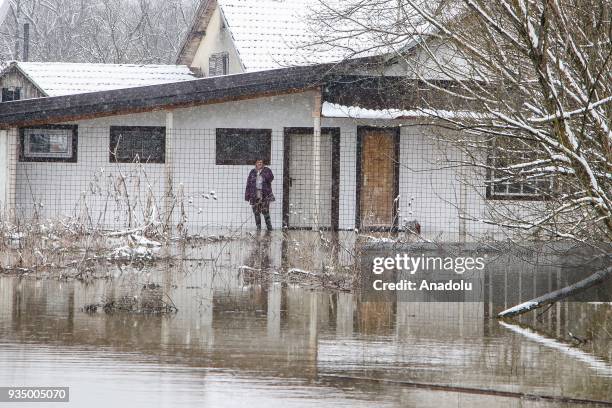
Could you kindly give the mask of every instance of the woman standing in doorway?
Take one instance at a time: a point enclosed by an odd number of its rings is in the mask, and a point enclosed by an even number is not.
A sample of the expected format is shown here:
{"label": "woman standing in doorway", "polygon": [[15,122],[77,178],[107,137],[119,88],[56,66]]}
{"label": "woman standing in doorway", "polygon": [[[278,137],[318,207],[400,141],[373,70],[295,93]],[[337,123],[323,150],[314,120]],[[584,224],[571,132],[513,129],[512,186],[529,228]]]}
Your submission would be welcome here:
{"label": "woman standing in doorway", "polygon": [[271,182],[274,178],[273,172],[268,167],[264,166],[263,160],[259,159],[255,161],[255,166],[250,172],[248,176],[245,192],[245,200],[249,202],[254,213],[257,230],[261,230],[261,219],[260,215],[263,214],[268,232],[272,230],[272,226],[269,211],[269,203],[276,200],[272,192]]}

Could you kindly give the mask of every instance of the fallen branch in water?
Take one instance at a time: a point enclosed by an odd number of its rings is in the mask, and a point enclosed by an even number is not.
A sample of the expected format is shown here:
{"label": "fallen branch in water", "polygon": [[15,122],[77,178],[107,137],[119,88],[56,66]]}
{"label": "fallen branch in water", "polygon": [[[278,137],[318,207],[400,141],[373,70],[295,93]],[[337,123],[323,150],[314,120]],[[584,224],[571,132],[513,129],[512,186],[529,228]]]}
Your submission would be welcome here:
{"label": "fallen branch in water", "polygon": [[585,279],[563,288],[546,294],[531,300],[525,302],[503,311],[496,316],[499,318],[506,318],[516,316],[541,307],[558,301],[583,291],[596,285],[600,284],[612,276],[612,265],[602,270],[596,272]]}

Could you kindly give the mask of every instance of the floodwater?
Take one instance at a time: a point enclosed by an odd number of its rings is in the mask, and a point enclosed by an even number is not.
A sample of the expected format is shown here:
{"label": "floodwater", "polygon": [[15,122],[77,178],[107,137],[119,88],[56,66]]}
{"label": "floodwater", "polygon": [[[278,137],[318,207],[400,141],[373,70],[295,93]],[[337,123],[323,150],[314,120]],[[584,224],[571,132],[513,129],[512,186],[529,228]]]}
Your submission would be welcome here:
{"label": "floodwater", "polygon": [[[52,405],[82,407],[280,407],[337,406],[364,407],[535,407],[598,406],[571,402],[518,398],[519,393],[612,402],[612,306],[606,304],[566,303],[556,305],[540,315],[525,316],[517,325],[490,320],[490,306],[483,303],[364,303],[355,295],[282,282],[253,280],[240,266],[260,267],[277,262],[272,248],[262,259],[260,247],[250,251],[248,242],[239,248],[216,244],[216,248],[189,252],[180,262],[151,266],[127,266],[107,265],[109,278],[86,282],[0,276],[0,386],[70,386],[70,403]],[[150,285],[178,308],[178,313],[161,314],[86,312],[85,305],[130,297],[140,299],[151,296],[144,287]],[[571,344],[568,332],[589,339],[579,347]]]}

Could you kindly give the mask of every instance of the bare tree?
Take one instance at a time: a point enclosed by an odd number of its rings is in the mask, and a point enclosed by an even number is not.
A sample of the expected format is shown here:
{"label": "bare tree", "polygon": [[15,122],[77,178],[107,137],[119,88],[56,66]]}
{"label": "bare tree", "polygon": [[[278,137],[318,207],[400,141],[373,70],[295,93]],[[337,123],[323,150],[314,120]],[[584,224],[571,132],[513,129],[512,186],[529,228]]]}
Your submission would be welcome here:
{"label": "bare tree", "polygon": [[[464,152],[456,164],[468,168],[473,176],[463,180],[489,198],[497,196],[507,200],[487,200],[487,213],[463,214],[464,218],[496,225],[520,234],[549,239],[572,240],[595,247],[609,256],[612,239],[612,93],[611,0],[456,0],[435,2],[418,0],[354,0],[343,2],[320,0],[320,6],[313,20],[314,41],[306,46],[314,48],[340,48],[349,57],[380,54],[386,63],[397,62],[407,80],[423,82],[430,89],[445,95],[444,114],[440,114],[440,101],[422,97],[418,105],[393,108],[420,109],[431,117],[433,123],[456,130],[452,146]],[[572,290],[563,292],[563,297],[572,294]],[[604,278],[612,273],[607,267]]]}
{"label": "bare tree", "polygon": [[30,41],[30,59],[37,61],[92,62],[105,63],[172,63],[185,33],[188,28],[197,5],[197,0],[96,0],[92,1],[78,0],[8,0],[10,5],[7,17],[0,27],[0,54],[6,59],[21,59],[23,24],[29,23],[31,32]]}

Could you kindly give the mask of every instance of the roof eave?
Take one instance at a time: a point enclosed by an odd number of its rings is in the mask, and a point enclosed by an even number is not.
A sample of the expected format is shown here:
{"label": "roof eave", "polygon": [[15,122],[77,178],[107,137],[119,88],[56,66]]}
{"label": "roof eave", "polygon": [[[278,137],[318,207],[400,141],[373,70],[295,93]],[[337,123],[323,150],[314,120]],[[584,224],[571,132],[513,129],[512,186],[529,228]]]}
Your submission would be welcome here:
{"label": "roof eave", "polygon": [[259,72],[207,78],[191,81],[73,95],[7,102],[0,113],[0,128],[16,127],[35,124],[64,122],[78,119],[109,116],[225,102],[306,91],[320,86],[330,67],[320,65],[313,67],[299,67]]}

